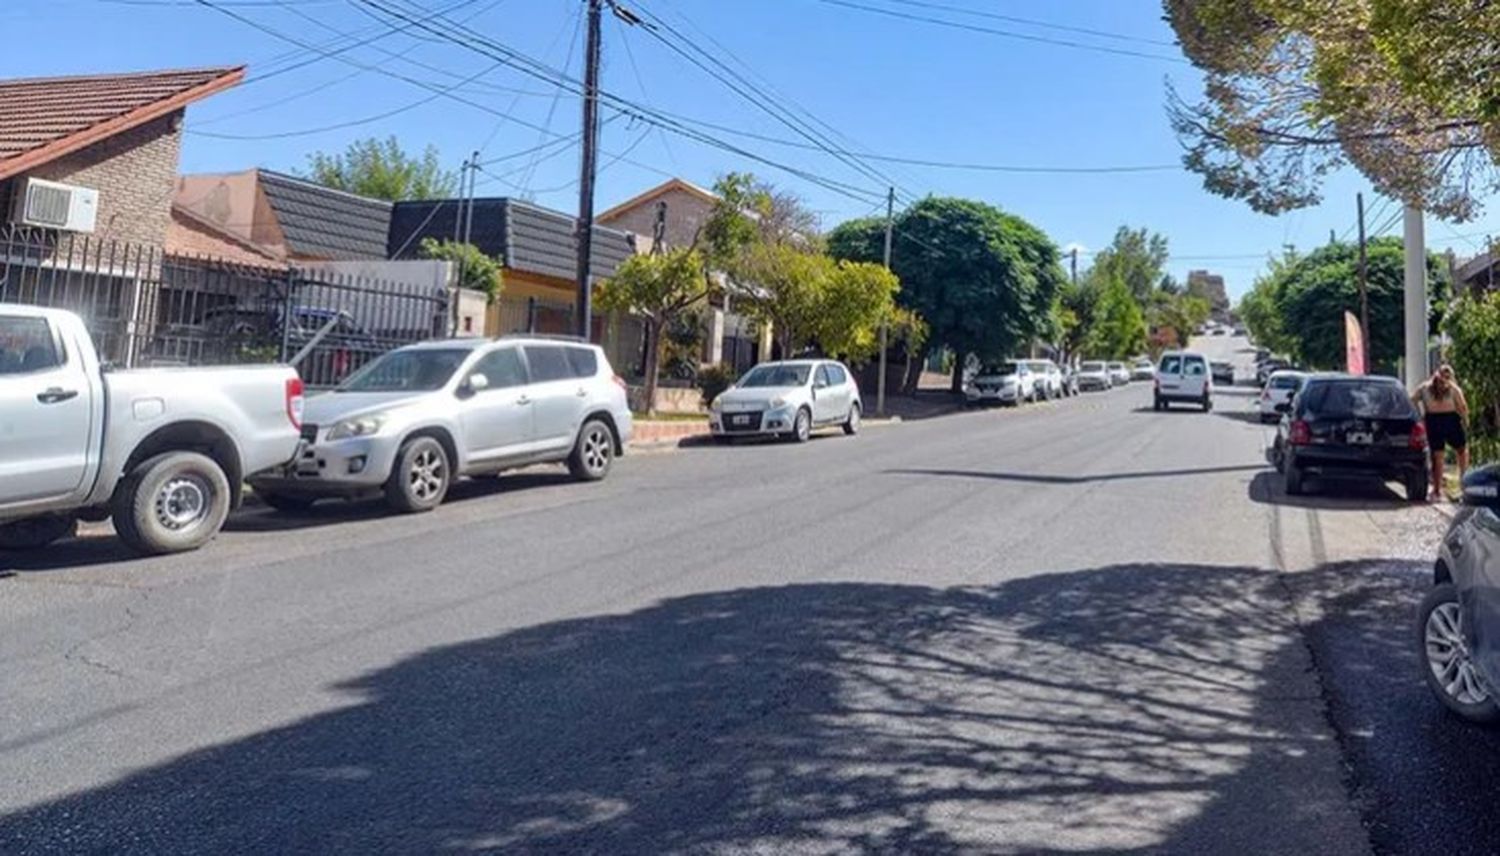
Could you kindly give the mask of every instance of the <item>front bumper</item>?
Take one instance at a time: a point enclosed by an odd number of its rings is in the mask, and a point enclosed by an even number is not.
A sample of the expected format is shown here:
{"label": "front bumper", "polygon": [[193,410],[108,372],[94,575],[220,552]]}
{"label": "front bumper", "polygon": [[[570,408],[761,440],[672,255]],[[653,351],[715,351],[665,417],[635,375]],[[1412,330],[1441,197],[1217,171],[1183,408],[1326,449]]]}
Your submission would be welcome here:
{"label": "front bumper", "polygon": [[1020,397],[1019,388],[1014,386],[985,388],[971,387],[965,389],[965,395],[968,402],[974,404],[990,402],[1001,403],[1016,403]]}
{"label": "front bumper", "polygon": [[336,496],[358,494],[381,486],[388,480],[399,448],[399,437],[377,435],[332,441],[303,441],[292,462],[282,467],[254,475],[248,480],[252,487],[282,494],[308,496]]}
{"label": "front bumper", "polygon": [[796,408],[789,406],[767,411],[741,411],[711,412],[709,421],[711,433],[715,436],[761,436],[786,434],[793,430],[795,422]]}

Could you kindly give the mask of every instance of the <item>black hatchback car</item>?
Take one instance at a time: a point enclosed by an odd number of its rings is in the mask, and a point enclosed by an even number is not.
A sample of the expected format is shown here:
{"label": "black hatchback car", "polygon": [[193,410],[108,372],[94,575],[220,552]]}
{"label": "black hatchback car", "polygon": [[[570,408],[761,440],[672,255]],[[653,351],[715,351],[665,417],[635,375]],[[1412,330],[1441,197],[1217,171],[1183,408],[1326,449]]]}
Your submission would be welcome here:
{"label": "black hatchback car", "polygon": [[1287,494],[1303,494],[1307,475],[1335,474],[1364,475],[1402,482],[1409,501],[1424,501],[1427,490],[1427,438],[1424,424],[1401,384],[1395,378],[1339,375],[1315,375],[1307,379],[1292,402],[1278,407],[1283,413],[1272,452],[1273,461],[1284,476]]}

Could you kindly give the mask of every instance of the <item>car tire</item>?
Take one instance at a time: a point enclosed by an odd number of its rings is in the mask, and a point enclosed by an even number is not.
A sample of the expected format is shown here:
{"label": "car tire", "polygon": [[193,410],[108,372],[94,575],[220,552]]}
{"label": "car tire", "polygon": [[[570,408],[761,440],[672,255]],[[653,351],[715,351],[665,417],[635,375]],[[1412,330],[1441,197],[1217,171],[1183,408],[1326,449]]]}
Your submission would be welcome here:
{"label": "car tire", "polygon": [[849,436],[857,435],[860,431],[862,415],[860,403],[856,402],[851,405],[850,410],[842,427],[845,434]]}
{"label": "car tire", "polygon": [[1488,695],[1475,672],[1464,631],[1463,614],[1456,587],[1451,583],[1441,583],[1429,591],[1419,606],[1415,640],[1425,682],[1447,709],[1463,719],[1479,724],[1492,725],[1500,721],[1500,706]]}
{"label": "car tire", "polygon": [[1283,471],[1285,491],[1288,496],[1302,496],[1305,492],[1304,475],[1302,470],[1293,460],[1288,460],[1283,457],[1282,471]]}
{"label": "car tire", "polygon": [[386,502],[393,510],[403,513],[419,513],[431,511],[443,502],[452,481],[451,463],[445,448],[436,438],[424,435],[411,438],[404,442],[396,456],[391,474],[384,487]]}
{"label": "car tire", "polygon": [[1153,409],[1158,412],[1164,411],[1167,407],[1166,403],[1160,396],[1154,397],[1153,405]]}
{"label": "car tire", "polygon": [[257,489],[254,494],[262,503],[276,511],[290,514],[305,513],[316,503],[316,498],[300,496],[264,491]]}
{"label": "car tire", "polygon": [[0,550],[22,551],[40,549],[76,534],[78,521],[76,517],[66,514],[50,514],[16,521],[0,526]]}
{"label": "car tire", "polygon": [[233,503],[232,487],[220,464],[207,456],[196,452],[176,451],[160,454],[137,465],[117,488],[113,502],[113,521],[118,536],[127,546],[139,553],[155,555],[189,551],[199,548],[219,532]]}
{"label": "car tire", "polygon": [[1212,409],[1212,402],[1211,398],[1205,397],[1202,402],[1201,406],[1204,413],[1209,413]]}
{"label": "car tire", "polygon": [[793,428],[786,436],[787,441],[795,443],[806,443],[810,439],[812,423],[811,412],[807,407],[800,408],[794,418]]}
{"label": "car tire", "polygon": [[601,419],[595,418],[586,421],[581,428],[567,463],[570,474],[577,480],[590,482],[604,479],[612,467],[616,445],[615,436],[608,423]]}
{"label": "car tire", "polygon": [[1407,500],[1412,503],[1421,503],[1427,501],[1428,487],[1428,480],[1425,472],[1420,471],[1407,475],[1404,480],[1404,487]]}

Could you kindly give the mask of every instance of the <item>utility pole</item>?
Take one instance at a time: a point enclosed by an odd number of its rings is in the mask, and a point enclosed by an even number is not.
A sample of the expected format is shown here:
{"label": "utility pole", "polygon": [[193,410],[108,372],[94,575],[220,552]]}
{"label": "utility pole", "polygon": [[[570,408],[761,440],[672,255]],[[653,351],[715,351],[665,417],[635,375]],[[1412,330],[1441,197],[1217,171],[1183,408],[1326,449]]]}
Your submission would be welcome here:
{"label": "utility pole", "polygon": [[1071,276],[1071,284],[1076,287],[1078,274],[1078,249],[1075,245],[1071,250],[1070,254],[1071,260],[1070,264]]}
{"label": "utility pole", "polygon": [[1363,198],[1362,192],[1357,194],[1358,236],[1359,241],[1358,254],[1358,287],[1360,299],[1360,314],[1362,373],[1368,374],[1371,368],[1369,314],[1367,272],[1367,246]]}
{"label": "utility pole", "polygon": [[466,210],[463,229],[463,242],[467,244],[471,243],[472,225],[474,211],[475,195],[480,152],[475,150],[470,160]]}
{"label": "utility pole", "polygon": [[[886,403],[888,331],[888,320],[883,320],[880,328],[877,388],[877,415],[884,416],[886,412]],[[890,272],[892,249],[895,187],[889,187],[887,199],[887,213],[885,229],[883,258],[885,268]]]}
{"label": "utility pole", "polygon": [[1413,391],[1424,381],[1427,373],[1427,312],[1425,236],[1422,208],[1407,203],[1404,213],[1404,250],[1405,256],[1404,275],[1404,333],[1405,343],[1404,375],[1408,390]]}
{"label": "utility pole", "polygon": [[588,21],[582,113],[582,152],[580,174],[580,194],[576,233],[577,247],[577,285],[576,334],[586,341],[591,338],[592,320],[590,279],[595,177],[599,128],[598,115],[599,72],[601,48],[601,17],[603,0],[588,0]]}
{"label": "utility pole", "polygon": [[461,228],[467,177],[470,169],[470,162],[467,158],[462,164],[459,177],[460,181],[458,191],[458,197],[455,203],[456,207],[452,238],[453,242],[459,243],[462,233]]}

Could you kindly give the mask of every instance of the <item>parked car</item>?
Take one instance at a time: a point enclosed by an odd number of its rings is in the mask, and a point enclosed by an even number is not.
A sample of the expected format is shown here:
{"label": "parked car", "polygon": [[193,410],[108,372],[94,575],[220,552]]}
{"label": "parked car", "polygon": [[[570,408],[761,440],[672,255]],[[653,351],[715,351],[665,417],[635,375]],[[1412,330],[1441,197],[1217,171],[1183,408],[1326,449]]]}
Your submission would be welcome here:
{"label": "parked car", "polygon": [[1243,336],[1247,335],[1247,328],[1242,324],[1236,323],[1232,329],[1233,335],[1238,336]]}
{"label": "parked car", "polygon": [[1307,378],[1290,404],[1277,406],[1286,413],[1273,444],[1272,461],[1283,474],[1288,495],[1304,494],[1308,475],[1336,474],[1367,475],[1402,482],[1410,502],[1424,501],[1427,488],[1427,438],[1424,424],[1401,384],[1393,378],[1369,376],[1317,375]]}
{"label": "parked car", "polygon": [[1135,359],[1131,368],[1131,379],[1135,380],[1148,381],[1153,379],[1155,375],[1155,370],[1154,365],[1148,356]]}
{"label": "parked car", "polygon": [[1226,361],[1212,361],[1210,365],[1212,378],[1215,383],[1221,383],[1228,386],[1233,386],[1235,379],[1235,375],[1233,363]]}
{"label": "parked car", "polygon": [[1027,361],[1012,360],[1001,363],[983,365],[965,387],[966,404],[973,405],[995,403],[1011,405],[1039,400],[1044,382],[1042,376],[1035,372]]}
{"label": "parked car", "polygon": [[1285,360],[1277,358],[1270,358],[1258,364],[1256,380],[1257,386],[1264,387],[1270,375],[1275,372],[1281,370],[1287,370],[1292,368],[1291,364]]}
{"label": "parked car", "polygon": [[710,428],[716,440],[747,436],[775,436],[795,442],[806,442],[815,428],[839,425],[847,435],[857,434],[861,426],[862,398],[853,376],[844,364],[829,360],[808,359],[763,363],[752,368],[731,387],[715,399],[710,408]]}
{"label": "parked car", "polygon": [[1200,353],[1189,351],[1170,351],[1162,354],[1156,376],[1154,395],[1154,409],[1160,411],[1168,409],[1172,403],[1190,403],[1200,406],[1205,413],[1212,409],[1213,386],[1207,359]]}
{"label": "parked car", "polygon": [[4,437],[0,466],[0,549],[39,548],[74,533],[78,520],[99,521],[112,518],[117,535],[136,552],[155,554],[192,550],[211,540],[240,499],[243,476],[285,463],[296,452],[303,402],[303,383],[288,366],[105,370],[83,321],[71,312],[0,303],[0,432]]}
{"label": "parked car", "polygon": [[1108,362],[1108,372],[1113,386],[1122,386],[1130,383],[1131,375],[1129,369],[1123,362]]}
{"label": "parked car", "polygon": [[1039,397],[1046,399],[1061,398],[1064,394],[1064,387],[1062,370],[1050,359],[1024,361],[1038,381],[1038,387]]}
{"label": "parked car", "polygon": [[1268,423],[1279,421],[1283,413],[1301,387],[1308,375],[1300,371],[1286,370],[1278,370],[1270,375],[1259,397],[1259,411],[1261,422]]}
{"label": "parked car", "polygon": [[1491,465],[1473,470],[1464,478],[1462,506],[1455,515],[1440,545],[1434,572],[1434,585],[1419,606],[1415,637],[1424,678],[1430,690],[1450,711],[1469,721],[1490,724],[1500,721],[1500,707],[1490,688],[1500,686],[1500,617],[1500,602],[1493,593],[1500,590],[1500,466]]}
{"label": "parked car", "polygon": [[1079,366],[1076,376],[1079,391],[1100,391],[1112,388],[1114,383],[1108,368],[1108,364],[1102,361],[1083,361]]}
{"label": "parked car", "polygon": [[588,482],[605,478],[628,442],[633,428],[624,382],[617,378],[601,348],[584,342],[536,337],[491,339],[470,338],[437,340],[395,349],[374,360],[330,392],[309,399],[301,449],[292,465],[251,479],[251,484],[269,506],[288,511],[303,509],[322,498],[381,494],[393,509],[403,512],[426,512],[439,505],[459,476],[490,476],[515,467],[540,463],[565,463],[574,477]]}

